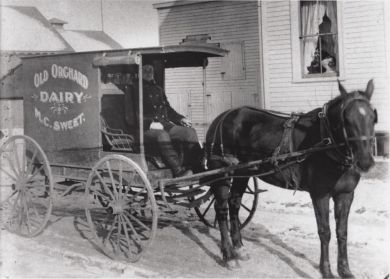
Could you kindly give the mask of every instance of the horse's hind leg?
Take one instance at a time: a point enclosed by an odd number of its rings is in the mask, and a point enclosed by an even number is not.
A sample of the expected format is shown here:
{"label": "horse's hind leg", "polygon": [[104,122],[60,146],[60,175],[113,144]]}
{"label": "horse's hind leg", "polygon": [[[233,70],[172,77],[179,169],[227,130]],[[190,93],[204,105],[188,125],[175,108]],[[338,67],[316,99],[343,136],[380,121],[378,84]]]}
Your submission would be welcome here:
{"label": "horse's hind leg", "polygon": [[239,249],[243,246],[240,228],[239,212],[241,205],[242,197],[245,191],[249,178],[234,178],[233,181],[232,187],[230,191],[229,203],[230,225],[230,234],[232,241],[233,247],[237,252],[239,258],[244,260],[249,259],[249,255],[244,253],[243,249]]}
{"label": "horse's hind leg", "polygon": [[354,192],[349,193],[342,193],[337,195],[333,197],[334,201],[334,205],[336,224],[336,231],[338,243],[338,272],[341,278],[347,278],[355,278],[354,277],[349,268],[347,249],[348,217],[350,209],[354,196]]}

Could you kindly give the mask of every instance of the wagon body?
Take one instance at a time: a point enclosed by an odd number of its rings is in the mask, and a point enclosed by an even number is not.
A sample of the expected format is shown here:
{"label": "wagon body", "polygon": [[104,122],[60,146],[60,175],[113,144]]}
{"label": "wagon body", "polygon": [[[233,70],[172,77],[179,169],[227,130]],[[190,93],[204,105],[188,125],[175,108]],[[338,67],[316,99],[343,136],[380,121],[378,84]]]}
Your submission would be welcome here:
{"label": "wagon body", "polygon": [[[180,67],[199,67],[203,72],[204,93],[208,58],[224,56],[227,52],[216,45],[197,42],[165,47],[130,49],[116,51],[73,53],[23,58],[22,74],[24,99],[24,123],[25,135],[11,137],[0,148],[0,210],[7,229],[23,236],[31,237],[40,233],[46,226],[56,199],[67,195],[77,188],[85,193],[80,201],[92,234],[91,241],[101,249],[107,256],[128,261],[136,261],[153,239],[157,228],[158,200],[170,211],[169,202],[188,207],[194,207],[201,220],[212,227],[216,225],[206,215],[214,201],[206,180],[201,182],[204,177],[231,172],[238,167],[214,170],[182,178],[173,178],[170,169],[155,166],[145,157],[143,135],[143,102],[142,65],[149,64],[154,66],[156,83],[164,89],[165,69]],[[132,140],[131,146],[114,150],[104,132],[109,127],[119,130]],[[255,179],[252,188],[248,186],[251,203],[242,227],[246,225],[252,217],[257,204],[258,185]],[[203,209],[198,206],[205,202]],[[125,95],[124,90],[131,90]]]}
{"label": "wagon body", "polygon": [[[34,138],[43,149],[49,160],[55,174],[64,174],[64,167],[68,168],[67,175],[82,176],[84,167],[91,167],[108,152],[104,147],[105,143],[101,133],[102,129],[100,117],[104,116],[110,127],[119,129],[133,136],[138,147],[131,152],[121,153],[138,163],[144,171],[148,171],[143,145],[143,133],[138,132],[142,129],[143,122],[142,107],[137,103],[139,114],[124,112],[133,109],[125,106],[125,97],[122,90],[123,86],[132,85],[139,80],[140,70],[143,64],[152,64],[155,68],[155,78],[157,83],[164,88],[165,69],[175,67],[206,67],[208,57],[223,56],[227,52],[213,44],[182,45],[103,52],[96,52],[74,53],[23,58],[24,125],[26,135]],[[142,100],[142,85],[139,91],[133,94],[139,94],[139,100]],[[133,119],[125,122],[126,115],[131,115]]]}

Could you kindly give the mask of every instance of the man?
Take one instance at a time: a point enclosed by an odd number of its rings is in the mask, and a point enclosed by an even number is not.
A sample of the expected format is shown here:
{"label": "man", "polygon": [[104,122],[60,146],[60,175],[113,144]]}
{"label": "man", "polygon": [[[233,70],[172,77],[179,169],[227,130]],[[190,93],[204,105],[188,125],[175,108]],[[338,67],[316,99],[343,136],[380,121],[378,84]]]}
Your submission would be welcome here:
{"label": "man", "polygon": [[[184,161],[194,170],[198,170],[200,163],[202,154],[197,135],[195,131],[191,126],[191,122],[186,118],[174,110],[170,105],[163,89],[157,85],[154,79],[154,68],[150,65],[144,65],[142,69],[143,77],[143,97],[144,119],[144,136],[147,147],[157,143],[158,150],[165,164],[172,170],[175,177],[187,176],[193,173],[191,170],[185,168],[180,161],[177,151],[173,147],[172,141],[181,143],[184,148]],[[138,93],[138,85],[134,91]]]}

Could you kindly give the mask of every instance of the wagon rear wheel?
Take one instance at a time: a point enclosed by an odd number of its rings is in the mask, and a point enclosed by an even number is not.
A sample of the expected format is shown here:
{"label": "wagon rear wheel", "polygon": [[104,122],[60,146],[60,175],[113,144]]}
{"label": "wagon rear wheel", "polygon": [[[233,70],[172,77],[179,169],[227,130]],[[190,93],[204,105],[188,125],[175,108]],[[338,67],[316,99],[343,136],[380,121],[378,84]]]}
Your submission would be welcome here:
{"label": "wagon rear wheel", "polygon": [[10,137],[0,148],[0,220],[2,224],[7,230],[25,237],[33,237],[40,233],[44,228],[49,220],[52,208],[53,180],[48,160],[42,149],[36,141],[26,136],[21,135]]}
{"label": "wagon rear wheel", "polygon": [[[258,201],[258,181],[255,177],[251,177],[248,182],[247,187],[243,196],[239,213],[240,225],[240,229],[242,229],[250,222],[253,217],[257,207]],[[214,206],[215,198],[210,189],[205,195],[209,196],[208,200],[200,206],[194,208],[201,221],[207,225],[207,226],[217,228],[218,224],[215,214]],[[250,182],[253,181],[253,183]]]}
{"label": "wagon rear wheel", "polygon": [[121,155],[108,155],[100,160],[94,167],[89,176],[86,186],[86,214],[89,225],[97,245],[101,248],[103,253],[113,259],[134,262],[138,260],[154,238],[157,226],[157,205],[154,197],[153,190],[148,180],[146,175],[139,166],[130,159]]}

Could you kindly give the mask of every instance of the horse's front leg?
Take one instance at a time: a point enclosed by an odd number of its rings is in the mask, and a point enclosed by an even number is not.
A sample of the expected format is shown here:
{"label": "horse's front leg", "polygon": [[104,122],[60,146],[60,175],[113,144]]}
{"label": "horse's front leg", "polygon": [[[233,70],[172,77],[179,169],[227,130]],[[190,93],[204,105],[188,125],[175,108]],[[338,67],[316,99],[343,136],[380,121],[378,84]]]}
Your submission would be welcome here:
{"label": "horse's front leg", "polygon": [[329,245],[331,234],[329,223],[329,204],[330,196],[327,195],[322,197],[316,197],[313,193],[311,196],[315,213],[317,224],[318,232],[321,244],[320,269],[321,274],[325,278],[335,278],[331,271],[329,259]]}
{"label": "horse's front leg", "polygon": [[230,191],[229,204],[230,226],[230,234],[232,241],[233,247],[237,254],[239,259],[245,260],[249,259],[249,254],[243,249],[243,245],[242,240],[240,228],[239,212],[241,205],[242,197],[245,191],[249,178],[234,178],[233,181],[232,187]]}
{"label": "horse's front leg", "polygon": [[224,181],[212,186],[214,197],[215,195],[215,205],[214,205],[221,236],[221,249],[225,263],[229,265],[229,261],[233,259],[237,256],[230,241],[229,233],[228,228],[228,200],[229,196],[230,188],[227,181]]}
{"label": "horse's front leg", "polygon": [[347,246],[348,222],[348,218],[350,209],[354,195],[354,191],[349,193],[341,193],[333,197],[334,201],[334,206],[336,225],[336,230],[338,245],[338,274],[343,278],[354,278],[354,277],[350,270],[348,261]]}

